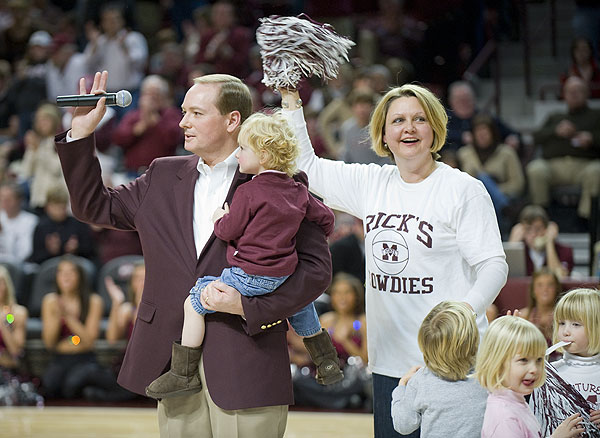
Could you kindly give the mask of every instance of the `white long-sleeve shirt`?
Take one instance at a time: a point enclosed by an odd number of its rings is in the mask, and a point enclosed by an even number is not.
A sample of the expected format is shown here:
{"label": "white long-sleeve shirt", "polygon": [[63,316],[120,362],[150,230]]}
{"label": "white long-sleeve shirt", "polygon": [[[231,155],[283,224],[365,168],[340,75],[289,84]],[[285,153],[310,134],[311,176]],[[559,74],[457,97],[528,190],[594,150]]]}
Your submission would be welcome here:
{"label": "white long-sleeve shirt", "polygon": [[369,364],[372,371],[386,376],[401,377],[411,366],[424,363],[417,342],[418,329],[426,314],[438,303],[445,300],[467,301],[479,315],[477,322],[481,332],[488,326],[484,311],[494,300],[505,282],[508,271],[495,214],[490,197],[482,184],[467,174],[438,162],[434,171],[423,181],[412,184],[404,182],[396,165],[352,164],[318,158],[314,153],[307,132],[302,110],[284,111],[297,136],[301,150],[297,167],[308,174],[310,190],[324,199],[325,205],[358,217],[363,221],[365,235],[367,328]]}
{"label": "white long-sleeve shirt", "polygon": [[406,386],[397,386],[392,393],[391,414],[395,430],[402,434],[409,434],[416,430],[420,427],[421,436],[429,438],[446,438],[451,435],[462,438],[480,438],[488,393],[473,377],[457,381],[449,381],[436,376],[428,367],[423,367],[411,378]]}
{"label": "white long-sleeve shirt", "polygon": [[5,211],[0,211],[0,257],[19,262],[25,261],[31,254],[33,246],[33,236],[35,228],[38,223],[38,217],[35,215],[26,211],[22,211],[13,218],[9,218]]}

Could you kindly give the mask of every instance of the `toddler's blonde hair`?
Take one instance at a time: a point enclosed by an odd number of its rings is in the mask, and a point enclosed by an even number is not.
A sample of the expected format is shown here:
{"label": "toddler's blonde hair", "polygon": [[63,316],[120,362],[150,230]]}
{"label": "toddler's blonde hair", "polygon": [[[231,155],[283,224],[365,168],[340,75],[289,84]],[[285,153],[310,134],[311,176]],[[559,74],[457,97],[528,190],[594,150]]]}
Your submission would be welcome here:
{"label": "toddler's blonde hair", "polygon": [[[475,371],[480,385],[490,391],[505,388],[502,382],[507,378],[510,370],[510,362],[517,354],[526,357],[544,357],[547,346],[546,340],[540,330],[532,323],[522,318],[515,316],[502,316],[492,322],[485,333],[477,355]],[[543,385],[546,376],[545,367],[541,366],[541,375],[534,385],[535,388]]]}
{"label": "toddler's blonde hair", "polygon": [[558,332],[559,322],[564,320],[577,321],[584,325],[589,344],[588,345],[588,352],[593,355],[600,353],[600,291],[596,289],[586,288],[578,288],[570,291],[563,296],[558,302],[554,311],[554,318],[553,339],[554,343],[558,343]]}
{"label": "toddler's blonde hair", "polygon": [[251,147],[254,152],[258,155],[265,153],[267,158],[263,166],[267,169],[284,172],[289,176],[293,176],[296,170],[295,162],[299,154],[298,143],[297,139],[292,129],[285,118],[278,111],[270,115],[262,113],[256,113],[250,116],[242,125],[238,138],[238,142],[245,146]]}
{"label": "toddler's blonde hair", "polygon": [[472,369],[475,363],[475,359],[479,342],[479,333],[476,325],[474,312],[464,303],[460,302],[444,301],[434,307],[424,319],[418,333],[418,343],[423,355],[426,366],[434,373],[440,377],[450,381],[464,380]]}

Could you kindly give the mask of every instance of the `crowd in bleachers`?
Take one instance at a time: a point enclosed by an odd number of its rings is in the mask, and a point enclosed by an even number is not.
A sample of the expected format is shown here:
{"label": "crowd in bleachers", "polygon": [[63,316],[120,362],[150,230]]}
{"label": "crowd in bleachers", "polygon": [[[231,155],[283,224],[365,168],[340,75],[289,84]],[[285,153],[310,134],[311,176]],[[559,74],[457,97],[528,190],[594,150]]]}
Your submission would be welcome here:
{"label": "crowd in bleachers", "polygon": [[[111,341],[127,338],[139,299],[139,285],[130,287],[135,296],[128,300],[119,289],[129,277],[118,270],[132,263],[126,256],[141,256],[142,249],[136,233],[97,228],[77,221],[70,212],[67,193],[52,137],[69,126],[71,111],[55,106],[56,96],[79,93],[79,79],[105,69],[111,73],[107,91],[130,90],[134,103],[126,108],[110,107],[95,135],[106,185],[123,184],[144,172],[154,158],[183,153],[179,106],[194,77],[210,73],[228,73],[242,78],[252,89],[256,110],[279,103],[279,95],[263,85],[260,54],[254,35],[260,17],[273,14],[292,15],[304,12],[314,18],[331,24],[357,42],[349,63],[342,67],[338,78],[327,83],[308,78],[299,85],[313,146],[319,155],[349,162],[386,164],[387,160],[375,155],[368,144],[368,118],[379,97],[391,86],[417,80],[435,91],[446,105],[450,117],[448,143],[442,151],[442,159],[481,180],[491,195],[504,237],[518,221],[521,207],[530,201],[548,208],[551,184],[584,184],[580,217],[589,218],[589,197],[598,195],[600,182],[582,172],[583,161],[560,180],[553,172],[544,180],[538,173],[551,172],[553,160],[576,154],[590,166],[589,174],[600,179],[600,133],[589,132],[589,126],[600,126],[600,113],[585,106],[588,84],[596,90],[597,68],[594,57],[585,62],[580,42],[575,42],[569,75],[583,76],[584,80],[565,80],[565,90],[572,83],[579,100],[566,116],[553,116],[553,124],[569,118],[571,124],[555,135],[550,121],[534,135],[535,145],[526,145],[521,135],[496,116],[478,108],[475,88],[463,79],[463,73],[487,39],[514,34],[509,17],[516,12],[508,5],[501,9],[473,0],[453,0],[429,8],[410,1],[342,2],[300,2],[219,1],[135,2],[110,3],[68,0],[43,1],[11,0],[0,4],[0,257],[14,282],[13,298],[4,302],[15,321],[9,323],[18,337],[12,347],[0,347],[0,366],[19,369],[11,360],[22,359],[26,338],[41,338],[48,349],[59,353],[48,366],[43,379],[45,396],[86,396],[91,399],[127,399],[114,383],[114,372],[96,363],[93,343],[72,356],[77,331],[83,330]],[[331,302],[323,304],[323,326],[339,326],[344,338],[330,330],[337,345],[366,361],[362,304],[358,300],[352,309],[343,310],[332,285]],[[364,283],[364,255],[360,224],[339,214],[338,231],[331,240],[335,272],[348,272]],[[65,386],[64,379],[97,374],[94,385],[82,378]],[[68,263],[75,271],[76,281],[59,272]],[[68,369],[65,364],[82,369],[64,376],[52,371]],[[542,186],[526,188],[534,177]]]}

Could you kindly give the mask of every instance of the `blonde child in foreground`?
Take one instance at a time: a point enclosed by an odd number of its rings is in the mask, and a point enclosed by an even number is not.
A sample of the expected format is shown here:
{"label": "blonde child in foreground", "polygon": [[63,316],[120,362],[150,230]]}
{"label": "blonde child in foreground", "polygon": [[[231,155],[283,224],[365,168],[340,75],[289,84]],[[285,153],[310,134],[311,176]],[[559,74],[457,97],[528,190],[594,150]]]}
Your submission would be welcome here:
{"label": "blonde child in foreground", "polygon": [[[508,315],[494,320],[487,329],[477,355],[476,374],[480,384],[489,391],[481,435],[482,438],[542,438],[539,424],[523,397],[532,393],[535,388],[543,385],[545,380],[544,355],[547,347],[545,338],[541,332],[534,324],[520,317]],[[569,417],[555,429],[550,438],[563,438],[578,437],[584,429],[578,424],[582,421],[579,413]]]}
{"label": "blonde child in foreground", "polygon": [[420,327],[418,334],[418,343],[423,355],[426,366],[422,368],[418,366],[414,367],[400,379],[399,384],[392,393],[391,414],[395,430],[402,434],[409,434],[421,427],[421,436],[431,438],[446,438],[450,432],[460,438],[480,437],[487,396],[487,392],[468,374],[473,368],[479,343],[479,336],[474,313],[465,303],[459,302],[443,301],[434,307],[425,318]]}
{"label": "blonde child in foreground", "polygon": [[[567,383],[565,391],[572,389],[577,390],[589,405],[581,408],[588,410],[591,406],[590,421],[598,426],[600,425],[600,362],[600,292],[595,289],[580,288],[572,290],[563,296],[557,304],[554,313],[554,321],[553,340],[555,344],[561,341],[570,343],[563,347],[563,357],[552,364],[561,378]],[[559,400],[552,400],[560,405],[564,398],[564,394],[553,395],[545,386],[534,391],[530,402],[543,431],[551,428],[551,424],[558,424],[565,416],[562,412],[562,407],[547,401],[558,396]]]}
{"label": "blonde child in foreground", "polygon": [[[332,233],[334,225],[334,216],[332,211],[308,192],[307,185],[293,179],[298,151],[296,136],[279,112],[271,115],[256,113],[244,121],[239,132],[239,149],[235,156],[238,160],[240,172],[255,175],[251,180],[241,185],[236,191],[231,202],[231,208],[226,204],[213,213],[214,234],[227,243],[227,261],[231,267],[223,270],[220,277],[206,276],[199,278],[184,303],[184,320],[181,343],[173,342],[171,369],[153,381],[146,389],[146,395],[157,399],[190,394],[202,389],[198,370],[205,330],[204,315],[214,313],[203,291],[212,281],[219,280],[232,287],[245,296],[258,296],[274,292],[296,269],[299,260],[296,251],[296,235],[303,220],[309,221],[322,228],[326,236]],[[332,384],[343,379],[336,351],[327,332],[322,329],[313,302],[309,304],[288,319],[291,325],[303,341],[317,368],[316,380],[321,384]],[[283,321],[279,320],[262,327],[269,328]]]}

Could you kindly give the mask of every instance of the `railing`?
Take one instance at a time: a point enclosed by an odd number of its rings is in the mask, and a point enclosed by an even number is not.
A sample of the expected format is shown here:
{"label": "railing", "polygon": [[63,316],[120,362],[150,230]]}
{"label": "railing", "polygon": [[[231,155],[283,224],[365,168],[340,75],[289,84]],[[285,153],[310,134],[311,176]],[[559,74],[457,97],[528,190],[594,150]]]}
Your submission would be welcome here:
{"label": "railing", "polygon": [[[532,96],[531,59],[531,45],[530,32],[528,20],[527,4],[528,0],[518,0],[517,4],[519,15],[519,20],[522,32],[523,50],[524,79],[525,83],[525,90],[528,97]],[[551,53],[553,57],[557,57],[557,36],[556,23],[557,19],[556,12],[556,0],[548,0],[550,11],[550,33]]]}
{"label": "railing", "polygon": [[595,251],[596,242],[598,242],[600,231],[600,204],[598,195],[591,198],[591,211],[589,221],[590,244],[589,251],[589,275],[592,276],[596,274],[595,270],[598,269],[600,264],[597,259]]}
{"label": "railing", "polygon": [[[494,92],[490,100],[493,101],[496,114],[500,115],[500,97],[501,93],[500,76],[500,66],[496,41],[492,38],[487,41],[487,42],[467,68],[463,74],[463,79],[467,81],[471,82],[481,68],[491,60],[493,61],[492,66],[493,66],[492,73],[494,84]],[[483,106],[487,109],[489,103]]]}

